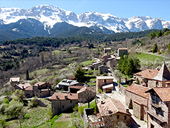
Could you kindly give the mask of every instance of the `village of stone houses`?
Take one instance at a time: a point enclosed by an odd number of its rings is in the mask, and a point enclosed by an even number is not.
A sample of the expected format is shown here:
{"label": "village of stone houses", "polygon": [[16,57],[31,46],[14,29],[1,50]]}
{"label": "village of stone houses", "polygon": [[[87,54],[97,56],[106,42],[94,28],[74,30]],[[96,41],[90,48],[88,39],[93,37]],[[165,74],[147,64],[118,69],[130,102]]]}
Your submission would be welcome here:
{"label": "village of stone houses", "polygon": [[[30,127],[35,128],[108,128],[170,128],[170,72],[168,68],[169,62],[167,57],[166,57],[160,61],[153,58],[156,57],[160,57],[160,53],[153,53],[149,51],[141,53],[136,53],[136,50],[142,50],[137,46],[129,49],[127,45],[123,45],[127,47],[118,47],[115,51],[110,47],[105,47],[100,53],[99,59],[92,57],[91,60],[85,61],[79,64],[71,63],[61,71],[54,72],[53,76],[63,74],[67,75],[67,71],[71,71],[73,75],[72,75],[63,79],[57,79],[56,84],[52,84],[50,81],[51,76],[43,81],[39,78],[46,76],[47,73],[30,72],[26,71],[26,77],[22,77],[15,75],[8,80],[1,92],[0,97],[0,127],[9,128],[15,128],[19,127],[24,128]],[[151,55],[147,59],[148,64],[142,67],[141,64],[143,60],[140,58],[145,57],[145,54]],[[139,54],[137,58],[131,58],[127,56],[130,54]],[[158,66],[157,64],[155,60],[160,62]]]}

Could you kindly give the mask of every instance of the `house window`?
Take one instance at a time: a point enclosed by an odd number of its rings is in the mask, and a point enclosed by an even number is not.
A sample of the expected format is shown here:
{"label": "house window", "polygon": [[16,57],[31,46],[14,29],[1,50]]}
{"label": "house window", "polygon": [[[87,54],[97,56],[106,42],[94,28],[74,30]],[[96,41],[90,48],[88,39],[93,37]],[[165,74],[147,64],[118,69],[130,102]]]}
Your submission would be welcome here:
{"label": "house window", "polygon": [[64,105],[62,105],[62,108],[64,108]]}
{"label": "house window", "polygon": [[126,116],[124,116],[124,120],[126,120]]}
{"label": "house window", "polygon": [[117,119],[119,119],[119,115],[117,115]]}
{"label": "house window", "polygon": [[72,103],[72,100],[70,100],[70,103]]}
{"label": "house window", "polygon": [[104,79],[104,83],[106,84],[106,79]]}
{"label": "house window", "polygon": [[156,81],[156,87],[158,87],[159,83],[158,85],[158,81]]}

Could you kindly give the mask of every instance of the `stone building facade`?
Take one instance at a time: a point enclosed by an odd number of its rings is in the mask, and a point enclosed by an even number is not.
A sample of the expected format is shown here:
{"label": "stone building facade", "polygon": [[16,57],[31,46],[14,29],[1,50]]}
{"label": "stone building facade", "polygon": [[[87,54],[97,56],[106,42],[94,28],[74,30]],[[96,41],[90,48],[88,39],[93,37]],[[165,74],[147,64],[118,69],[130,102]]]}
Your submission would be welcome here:
{"label": "stone building facade", "polygon": [[104,48],[104,53],[111,53],[111,48]]}
{"label": "stone building facade", "polygon": [[156,87],[170,87],[170,84],[167,83],[170,83],[170,73],[165,63],[164,62],[160,70],[156,69],[155,70],[147,69],[142,71],[135,74],[134,75],[134,79],[138,79],[139,80],[139,84],[141,84],[143,86],[151,88]]}
{"label": "stone building facade", "polygon": [[104,123],[104,127],[106,128],[110,128],[115,126],[119,123],[117,122],[123,122],[127,125],[131,123],[130,122],[131,114],[130,114],[128,109],[125,109],[125,108],[122,103],[118,100],[110,98],[108,98],[103,101],[102,101],[97,104],[100,116],[101,116],[101,119]]}
{"label": "stone building facade", "polygon": [[86,87],[81,88],[78,92],[77,90],[78,98],[78,102],[85,102],[90,101],[94,99],[96,95],[96,93],[92,88],[88,87],[84,86]]}
{"label": "stone building facade", "polygon": [[59,114],[69,109],[72,109],[78,102],[78,97],[77,93],[54,93],[49,100],[51,101],[51,106],[53,115]]}
{"label": "stone building facade", "polygon": [[134,115],[140,119],[143,120],[147,121],[147,103],[149,96],[149,94],[148,93],[144,93],[148,90],[149,90],[149,88],[141,86],[141,85],[132,84],[132,85],[127,87],[126,90],[126,97],[125,95],[126,104],[129,108],[134,110]]}
{"label": "stone building facade", "polygon": [[96,76],[96,92],[98,92],[98,89],[102,89],[102,86],[113,83],[113,81],[114,77],[110,76]]}
{"label": "stone building facade", "polygon": [[148,115],[148,119],[147,124],[148,128],[169,128],[170,126],[170,88],[164,88],[160,87],[162,88],[154,87],[156,88],[153,88],[147,91],[150,95],[148,103],[148,112],[147,110]]}
{"label": "stone building facade", "polygon": [[128,49],[126,48],[118,48],[118,56],[127,55],[128,53]]}

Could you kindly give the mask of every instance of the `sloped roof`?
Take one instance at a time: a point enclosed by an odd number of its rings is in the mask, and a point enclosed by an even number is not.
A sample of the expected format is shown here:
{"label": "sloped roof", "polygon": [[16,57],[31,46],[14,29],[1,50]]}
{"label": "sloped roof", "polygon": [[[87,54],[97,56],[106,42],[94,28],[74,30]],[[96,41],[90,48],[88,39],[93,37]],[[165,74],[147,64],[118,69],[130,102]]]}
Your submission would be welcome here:
{"label": "sloped roof", "polygon": [[45,84],[45,82],[43,82],[39,81],[35,83],[34,86],[41,86]]}
{"label": "sloped roof", "polygon": [[159,71],[157,69],[153,70],[149,69],[145,69],[147,70],[144,70],[133,75],[135,76],[135,75],[139,76],[143,78],[153,79],[158,73]]}
{"label": "sloped roof", "polygon": [[96,76],[97,79],[114,79],[114,77],[110,76]]}
{"label": "sloped roof", "polygon": [[[104,100],[103,103],[103,105],[100,101],[97,105],[101,116],[105,116],[114,114],[119,112],[122,113],[130,115],[131,114],[127,113],[125,108],[123,104],[118,100],[110,98],[108,98]],[[111,113],[108,112],[111,111]]]}
{"label": "sloped roof", "polygon": [[32,85],[28,83],[25,83],[21,84],[15,85],[22,89],[24,88],[25,89],[30,86],[32,86]]}
{"label": "sloped roof", "polygon": [[33,90],[33,86],[29,86],[24,89],[26,90]]}
{"label": "sloped roof", "polygon": [[[78,94],[76,93],[55,93],[51,96],[50,100],[66,100],[65,96],[67,96],[67,99],[74,100],[78,100]],[[58,97],[59,98],[56,97],[57,95]]]}
{"label": "sloped roof", "polygon": [[163,102],[165,102],[170,101],[170,88],[154,87],[156,88],[153,88],[147,91],[147,92],[145,93],[150,92],[154,90]]}
{"label": "sloped roof", "polygon": [[69,86],[70,89],[80,89],[84,87],[85,86]]}
{"label": "sloped roof", "polygon": [[134,102],[141,105],[147,106],[147,99],[146,99],[139,97],[133,100],[133,102]]}
{"label": "sloped roof", "polygon": [[90,87],[85,86],[85,87],[82,88],[78,91],[76,92],[79,93],[83,92],[87,90],[92,92],[96,92]]}
{"label": "sloped roof", "polygon": [[20,81],[20,77],[12,77],[14,78],[10,78],[10,82],[19,82]]}
{"label": "sloped roof", "polygon": [[158,73],[153,79],[161,81],[165,81],[170,80],[170,73],[165,63],[164,62],[159,72]]}
{"label": "sloped roof", "polygon": [[131,92],[135,94],[145,98],[149,98],[149,94],[148,93],[144,93],[150,89],[141,85],[133,84],[132,85],[127,87],[126,90],[127,91]]}

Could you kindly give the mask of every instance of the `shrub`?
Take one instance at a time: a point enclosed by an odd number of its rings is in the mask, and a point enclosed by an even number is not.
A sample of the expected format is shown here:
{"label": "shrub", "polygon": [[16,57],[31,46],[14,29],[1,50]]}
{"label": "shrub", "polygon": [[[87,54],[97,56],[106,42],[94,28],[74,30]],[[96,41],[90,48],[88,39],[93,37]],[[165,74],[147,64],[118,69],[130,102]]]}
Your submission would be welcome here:
{"label": "shrub", "polygon": [[136,84],[139,84],[139,80],[140,79],[136,78]]}
{"label": "shrub", "polygon": [[160,50],[159,52],[158,50],[158,54],[161,54]]}
{"label": "shrub", "polygon": [[52,109],[50,109],[48,113],[48,114],[50,117],[51,120],[53,117]]}
{"label": "shrub", "polygon": [[34,80],[28,83],[32,84],[30,85],[34,85],[37,81],[38,80]]}
{"label": "shrub", "polygon": [[29,119],[31,117],[27,114],[25,114],[24,117],[24,119]]}
{"label": "shrub", "polygon": [[7,105],[3,103],[3,104],[0,105],[0,113],[3,114],[5,113],[5,109],[7,106]]}
{"label": "shrub", "polygon": [[5,128],[5,125],[6,121],[7,120],[3,119],[1,120],[0,121],[0,127]]}
{"label": "shrub", "polygon": [[98,92],[101,93],[103,92],[102,89],[98,89]]}
{"label": "shrub", "polygon": [[88,71],[88,75],[92,75],[93,73],[92,69],[89,69]]}
{"label": "shrub", "polygon": [[76,111],[77,113],[78,109],[78,105],[76,104],[73,108],[74,113]]}
{"label": "shrub", "polygon": [[83,113],[85,106],[80,106],[79,105],[78,110],[81,116],[83,116]]}
{"label": "shrub", "polygon": [[21,110],[23,106],[23,103],[22,103],[18,101],[12,100],[9,104],[9,108],[8,106],[5,110],[6,115],[13,117],[18,117]]}
{"label": "shrub", "polygon": [[18,90],[14,90],[16,91],[14,92],[12,97],[13,97],[14,100],[23,101],[24,97],[25,99],[25,94],[23,90],[16,89]]}
{"label": "shrub", "polygon": [[34,97],[28,104],[29,109],[30,108],[37,107],[38,105],[38,99]]}

